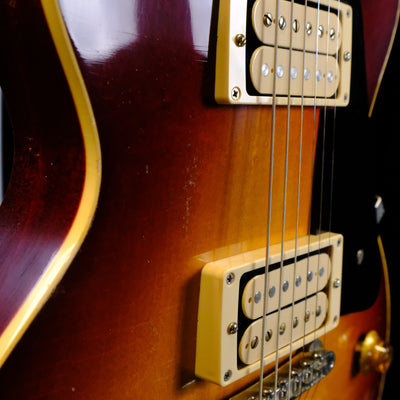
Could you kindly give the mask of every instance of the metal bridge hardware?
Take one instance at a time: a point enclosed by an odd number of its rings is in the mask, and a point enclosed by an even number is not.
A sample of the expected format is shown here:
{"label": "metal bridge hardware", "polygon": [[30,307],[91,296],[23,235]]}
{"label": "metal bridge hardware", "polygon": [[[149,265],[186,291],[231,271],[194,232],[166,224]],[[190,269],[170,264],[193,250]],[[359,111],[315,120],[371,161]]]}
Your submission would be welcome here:
{"label": "metal bridge hardware", "polygon": [[[291,366],[288,362],[279,369],[277,380],[274,372],[266,376],[263,381],[263,387],[262,400],[289,400],[296,398],[316,384],[329,374],[334,367],[335,363],[335,354],[321,347],[305,353],[300,353],[292,359]],[[230,400],[260,400],[258,382],[240,393],[230,398]],[[317,341],[319,347],[321,342]]]}

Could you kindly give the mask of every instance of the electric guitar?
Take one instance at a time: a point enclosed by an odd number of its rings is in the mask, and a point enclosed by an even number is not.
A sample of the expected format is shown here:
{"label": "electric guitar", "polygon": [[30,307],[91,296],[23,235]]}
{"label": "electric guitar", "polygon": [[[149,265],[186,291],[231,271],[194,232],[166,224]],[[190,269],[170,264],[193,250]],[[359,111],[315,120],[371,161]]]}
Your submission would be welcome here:
{"label": "electric guitar", "polygon": [[[397,25],[398,3],[388,0],[376,9],[372,1],[346,3],[330,0],[319,2],[262,1],[120,0],[109,2],[57,0],[1,0],[0,5],[0,82],[13,126],[14,160],[12,175],[0,213],[0,395],[2,399],[271,399],[376,399],[382,392],[385,372],[390,362],[390,320],[388,287],[383,249],[376,244],[373,194],[355,184],[350,197],[344,183],[364,168],[366,154],[359,154],[353,165],[348,158],[363,129],[368,130],[368,110],[374,103]],[[381,13],[378,36],[371,18],[377,12]],[[362,30],[362,7],[366,29]]]}

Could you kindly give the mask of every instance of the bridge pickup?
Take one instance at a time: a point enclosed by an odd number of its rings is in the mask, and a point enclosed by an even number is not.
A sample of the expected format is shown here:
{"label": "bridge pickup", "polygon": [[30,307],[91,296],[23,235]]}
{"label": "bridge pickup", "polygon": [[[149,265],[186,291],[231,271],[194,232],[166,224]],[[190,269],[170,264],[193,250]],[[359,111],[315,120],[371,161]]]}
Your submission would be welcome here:
{"label": "bridge pickup", "polygon": [[[314,340],[339,324],[342,266],[343,236],[332,233],[325,233],[320,235],[298,238],[296,252],[294,240],[284,243],[283,267],[281,270],[281,245],[270,246],[269,271],[271,275],[271,283],[275,282],[275,294],[267,299],[267,331],[261,332],[263,309],[244,311],[243,303],[248,303],[250,297],[253,307],[263,298],[262,282],[265,271],[265,248],[243,253],[206,264],[203,268],[201,276],[198,318],[195,372],[197,376],[225,386],[259,369],[261,340],[268,340],[272,345],[268,345],[264,360],[265,366],[276,360],[276,337],[280,334],[280,347],[278,357],[283,357],[298,348]],[[300,275],[304,286],[295,291],[295,300],[293,306],[293,286]],[[280,323],[286,326],[278,326],[278,316],[279,310],[276,300],[281,295]],[[290,332],[293,326],[293,339],[290,347]],[[311,278],[307,291],[307,278],[309,274]],[[295,272],[294,256],[297,260]],[[282,288],[280,276],[282,270]]]}

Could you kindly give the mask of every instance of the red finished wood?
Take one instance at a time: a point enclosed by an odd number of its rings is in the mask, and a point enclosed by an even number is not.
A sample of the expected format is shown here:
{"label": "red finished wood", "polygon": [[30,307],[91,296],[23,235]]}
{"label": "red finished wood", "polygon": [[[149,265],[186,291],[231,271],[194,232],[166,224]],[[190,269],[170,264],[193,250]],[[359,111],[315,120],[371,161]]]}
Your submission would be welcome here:
{"label": "red finished wood", "polygon": [[80,199],[84,175],[84,154],[80,132],[72,102],[37,2],[32,2],[28,5],[17,2],[4,2],[0,3],[0,52],[2,56],[0,66],[0,81],[11,116],[14,130],[14,165],[10,185],[0,212],[0,332],[5,328],[41,275],[61,244],[72,222]]}
{"label": "red finished wood", "polygon": [[371,103],[376,89],[379,83],[379,76],[387,54],[391,50],[389,47],[395,26],[397,11],[399,4],[399,0],[382,0],[378,2],[373,0],[361,0],[363,15],[365,48],[366,70],[367,76],[368,96]]}
{"label": "red finished wood", "polygon": [[[255,374],[225,388],[197,379],[194,374],[197,312],[201,268],[205,261],[265,246],[270,143],[271,107],[233,107],[216,105],[212,98],[213,85],[216,14],[212,14],[212,0],[159,0],[63,1],[61,5],[89,93],[98,125],[103,157],[103,179],[98,208],[92,228],[81,250],[55,293],[0,371],[0,396],[12,400],[76,399],[85,400],[165,399],[224,399],[256,379]],[[273,243],[281,241],[286,109],[278,108],[271,229]],[[305,110],[300,205],[300,236],[308,232],[312,172],[314,109]],[[289,183],[286,238],[293,238],[296,226],[297,184],[300,119],[299,109],[292,109],[289,160]],[[348,366],[353,356],[352,350],[358,337],[372,325],[382,332],[384,313],[380,302],[378,308],[357,317],[364,322],[356,324],[347,342],[339,342],[341,329],[329,336],[334,346],[345,346],[337,363]],[[376,377],[366,379],[339,369],[335,376],[342,380],[331,382],[327,388],[333,399],[354,400],[345,387],[356,384],[360,398],[369,400],[376,391],[365,384]],[[3,0],[1,10],[10,13],[9,2]],[[14,47],[17,55],[26,47],[25,42]],[[46,57],[46,64],[52,71],[54,62]],[[349,316],[342,319],[345,325],[355,317]],[[14,119],[20,118],[20,113],[14,112]],[[40,101],[46,101],[47,96],[40,96]]]}

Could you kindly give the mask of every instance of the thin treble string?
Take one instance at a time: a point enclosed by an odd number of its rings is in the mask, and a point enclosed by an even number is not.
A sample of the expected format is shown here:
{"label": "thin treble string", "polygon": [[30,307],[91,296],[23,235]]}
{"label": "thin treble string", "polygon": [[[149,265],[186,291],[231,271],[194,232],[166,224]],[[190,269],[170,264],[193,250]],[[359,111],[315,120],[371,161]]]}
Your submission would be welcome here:
{"label": "thin treble string", "polygon": [[291,1],[291,15],[290,20],[291,22],[289,27],[290,31],[289,63],[288,70],[288,99],[287,110],[286,133],[285,158],[284,189],[283,203],[282,224],[281,247],[280,278],[279,288],[278,311],[277,330],[276,328],[277,336],[275,369],[274,393],[277,394],[278,382],[279,357],[280,343],[280,337],[281,315],[282,301],[283,279],[283,270],[285,246],[284,248],[285,238],[286,217],[287,209],[287,197],[288,175],[288,170],[290,131],[291,100],[292,67],[293,45],[293,20],[294,0]]}
{"label": "thin treble string", "polygon": [[300,126],[299,151],[298,171],[297,188],[296,223],[294,253],[294,264],[292,296],[291,315],[291,319],[292,323],[291,328],[290,346],[289,355],[289,374],[288,378],[289,384],[289,397],[290,399],[292,385],[290,385],[292,374],[292,363],[293,341],[293,337],[294,321],[293,317],[294,313],[295,297],[297,266],[298,244],[299,232],[300,210],[301,183],[302,163],[303,141],[304,119],[304,94],[305,78],[304,73],[305,69],[306,49],[306,28],[307,14],[308,0],[305,0],[304,11],[304,26],[302,27],[303,31],[303,58],[302,62],[301,85]]}
{"label": "thin treble string", "polygon": [[[277,76],[276,71],[277,67],[278,47],[278,34],[279,30],[278,21],[276,17],[274,58],[274,75],[273,86],[272,109],[270,154],[269,177],[268,200],[268,216],[266,244],[265,274],[264,291],[263,319],[262,328],[260,370],[259,393],[259,399],[262,400],[263,388],[263,373],[264,367],[265,345],[266,324],[267,300],[269,264],[270,252],[271,225],[272,205],[273,181],[274,150],[276,124],[276,120]],[[276,0],[276,15],[279,15],[279,0]]]}
{"label": "thin treble string", "polygon": [[[330,233],[332,230],[332,224],[333,202],[333,196],[334,184],[333,177],[334,179],[335,157],[335,149],[336,127],[336,114],[337,108],[335,104],[333,107],[333,115],[332,138],[332,149],[331,172],[330,198],[329,200],[330,204],[329,220],[328,224]],[[341,0],[338,0],[337,21],[336,34],[339,41],[340,25],[340,12]],[[335,57],[337,62],[339,63],[339,48],[338,46]],[[334,98],[336,101],[337,97],[337,91],[335,91]]]}
{"label": "thin treble string", "polygon": [[[313,135],[312,142],[311,171],[314,171],[315,163],[316,136],[317,126],[316,127],[317,104],[317,82],[318,60],[318,52],[319,40],[318,29],[320,21],[320,0],[318,0],[317,5],[317,21],[316,28],[316,38],[315,42],[316,46],[315,51],[315,63],[314,78],[314,95],[313,118],[313,124],[312,133]],[[305,312],[307,312],[309,281],[310,267],[310,262],[311,236],[311,232],[309,232],[308,239],[307,264],[306,287],[305,308]],[[311,220],[312,216],[313,200],[311,195],[309,215],[309,228],[311,228]],[[306,333],[306,329],[307,321],[305,316],[304,328],[303,337],[303,350],[305,347]],[[313,191],[313,182],[312,184],[311,194]]]}
{"label": "thin treble string", "polygon": [[[328,5],[328,20],[326,36],[326,71],[324,104],[323,127],[323,134],[322,155],[321,178],[320,204],[319,227],[319,232],[323,231],[322,230],[322,220],[323,198],[324,186],[325,164],[326,138],[327,111],[327,87],[328,75],[329,53],[329,36],[331,9],[331,0],[329,0]],[[318,292],[320,274],[318,272],[317,277],[317,290]],[[316,324],[317,315],[315,315],[315,328]],[[320,268],[319,258],[318,260],[318,268]],[[331,230],[329,228],[328,232]],[[325,272],[328,273],[328,270]]]}
{"label": "thin treble string", "polygon": [[[303,121],[304,79],[302,79],[302,89],[301,112],[301,117],[299,158],[297,190],[296,226],[295,239],[295,252],[294,257],[293,278],[292,280],[293,284],[292,297],[290,333],[289,352],[289,364],[288,379],[289,385],[288,398],[291,398],[291,384],[292,367],[293,335],[293,320],[295,296],[295,281],[297,266],[297,249],[298,239],[299,219],[300,201],[299,203],[300,191],[301,161],[302,141]],[[290,120],[291,94],[291,78],[295,79],[296,75],[292,77],[292,63],[293,41],[293,34],[295,21],[294,18],[294,0],[291,0],[291,12],[290,51],[289,72],[288,99],[287,138],[287,145],[289,140]],[[303,71],[304,69],[305,47],[304,46],[303,55]],[[282,266],[283,264],[283,242],[282,243]],[[278,347],[277,358],[278,360],[278,356],[279,349]],[[285,202],[285,211],[286,209],[286,200]],[[304,73],[300,76],[304,77]],[[286,157],[289,155],[286,152]],[[286,195],[286,188],[285,190],[285,197]],[[283,224],[283,231],[285,227]],[[281,290],[282,288],[282,281],[281,283]]]}

